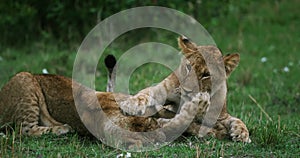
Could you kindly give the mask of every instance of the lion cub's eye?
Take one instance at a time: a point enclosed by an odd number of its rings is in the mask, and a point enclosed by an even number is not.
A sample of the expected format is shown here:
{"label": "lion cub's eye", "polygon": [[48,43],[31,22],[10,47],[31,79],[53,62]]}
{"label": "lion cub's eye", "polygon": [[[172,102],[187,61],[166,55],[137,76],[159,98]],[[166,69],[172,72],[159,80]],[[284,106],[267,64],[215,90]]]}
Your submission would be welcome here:
{"label": "lion cub's eye", "polygon": [[202,78],[205,78],[210,77],[210,73],[209,72],[205,72],[202,74]]}
{"label": "lion cub's eye", "polygon": [[187,64],[186,66],[187,72],[190,72],[192,68],[190,64]]}

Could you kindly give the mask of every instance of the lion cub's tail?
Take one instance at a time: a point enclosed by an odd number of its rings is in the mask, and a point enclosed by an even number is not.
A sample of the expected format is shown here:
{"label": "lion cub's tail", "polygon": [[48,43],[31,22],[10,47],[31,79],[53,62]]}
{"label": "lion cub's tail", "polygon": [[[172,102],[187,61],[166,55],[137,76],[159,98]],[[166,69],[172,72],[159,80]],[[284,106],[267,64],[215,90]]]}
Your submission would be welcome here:
{"label": "lion cub's tail", "polygon": [[115,84],[116,74],[115,69],[114,71],[116,63],[116,58],[112,55],[107,55],[104,62],[105,62],[105,65],[108,71],[108,80],[106,90],[108,92],[113,92]]}

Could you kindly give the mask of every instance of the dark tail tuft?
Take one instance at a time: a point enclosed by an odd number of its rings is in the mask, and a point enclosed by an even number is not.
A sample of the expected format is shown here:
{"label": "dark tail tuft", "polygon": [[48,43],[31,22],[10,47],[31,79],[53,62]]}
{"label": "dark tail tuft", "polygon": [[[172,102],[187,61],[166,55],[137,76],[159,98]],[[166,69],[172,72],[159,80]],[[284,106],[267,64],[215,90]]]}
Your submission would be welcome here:
{"label": "dark tail tuft", "polygon": [[109,92],[113,92],[113,91],[115,84],[115,72],[113,71],[116,65],[116,58],[112,55],[108,55],[107,57],[106,55],[105,62],[104,60],[106,68],[108,69],[108,81],[106,91]]}
{"label": "dark tail tuft", "polygon": [[116,59],[113,55],[110,55],[106,56],[104,63],[105,61],[105,65],[109,71],[111,73],[113,69],[116,64]]}

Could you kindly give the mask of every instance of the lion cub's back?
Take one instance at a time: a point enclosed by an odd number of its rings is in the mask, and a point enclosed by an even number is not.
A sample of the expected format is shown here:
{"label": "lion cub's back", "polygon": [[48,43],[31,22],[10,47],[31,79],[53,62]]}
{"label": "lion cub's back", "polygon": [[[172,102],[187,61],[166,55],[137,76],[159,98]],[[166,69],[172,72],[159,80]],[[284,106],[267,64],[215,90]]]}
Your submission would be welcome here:
{"label": "lion cub's back", "polygon": [[[35,77],[39,83],[43,93],[49,114],[56,120],[60,122],[65,123],[69,125],[78,132],[82,134],[87,132],[86,128],[81,121],[74,102],[72,87],[72,80],[69,78],[62,76],[56,75],[52,75],[46,74],[48,75],[35,75]],[[84,90],[86,88],[85,87],[74,81],[73,86],[75,92],[80,93],[80,90]]]}
{"label": "lion cub's back", "polygon": [[27,72],[22,72],[17,74],[9,80],[9,82],[4,85],[1,89],[0,94],[0,124],[9,123],[9,122],[13,122],[13,119],[17,110],[23,110],[19,108],[24,108],[21,106],[19,106],[20,102],[23,102],[27,100],[30,100],[31,97],[34,97],[33,94],[28,93],[28,91],[37,92],[39,91],[39,86],[35,79],[33,75]]}
{"label": "lion cub's back", "polygon": [[35,75],[35,77],[39,84],[42,90],[48,110],[51,116],[58,120],[56,121],[66,122],[63,120],[65,120],[67,116],[62,116],[65,114],[69,115],[76,111],[76,109],[74,105],[74,101],[72,91],[72,80],[68,78],[62,76],[54,75]]}

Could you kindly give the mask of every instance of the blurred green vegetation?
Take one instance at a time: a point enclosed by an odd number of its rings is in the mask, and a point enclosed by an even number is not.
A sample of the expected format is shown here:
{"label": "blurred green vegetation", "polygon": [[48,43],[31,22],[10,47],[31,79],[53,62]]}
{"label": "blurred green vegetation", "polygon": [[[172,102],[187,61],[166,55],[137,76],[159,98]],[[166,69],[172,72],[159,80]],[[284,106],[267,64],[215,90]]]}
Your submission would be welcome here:
{"label": "blurred green vegetation", "polygon": [[[298,157],[300,152],[300,124],[299,120],[300,106],[300,52],[300,32],[298,28],[300,24],[300,4],[298,0],[262,0],[258,1],[246,0],[227,0],[161,1],[155,0],[139,1],[129,0],[116,2],[107,0],[97,1],[54,1],[18,0],[20,1],[0,1],[0,29],[3,33],[0,37],[0,88],[8,81],[11,76],[20,71],[28,71],[34,73],[41,73],[44,68],[53,73],[71,77],[73,65],[77,50],[86,34],[100,21],[119,11],[139,6],[154,5],[169,7],[183,12],[194,17],[207,29],[224,54],[235,52],[239,52],[241,56],[240,64],[230,77],[228,81],[228,111],[233,115],[242,119],[250,130],[251,144],[236,143],[211,139],[199,140],[193,137],[185,138],[170,145],[155,151],[138,153],[134,153],[132,157],[194,157],[198,156],[203,157]],[[22,137],[17,139],[13,136],[8,136],[8,138],[0,137],[1,156],[21,156],[36,157],[41,156],[58,157],[71,157],[80,155],[90,157],[114,157],[123,151],[109,148],[97,141],[84,140],[75,136],[69,136],[57,138],[50,136],[39,138]],[[119,37],[105,50],[104,54],[113,54],[118,57],[131,47],[143,42],[152,41],[160,42],[177,47],[176,40],[177,35],[161,29],[138,29],[129,32]],[[130,88],[133,93],[145,87],[157,83],[171,71],[162,66],[151,63],[137,69],[130,79]],[[103,56],[99,61],[96,76],[97,90],[105,90],[106,78],[106,71],[103,67]],[[271,119],[266,116],[258,106],[264,109]],[[255,98],[256,103],[249,97]]]}
{"label": "blurred green vegetation", "polygon": [[245,12],[245,8],[250,1],[243,1],[240,9],[232,7],[236,2],[227,0],[213,1],[192,0],[188,1],[175,0],[171,1],[145,0],[147,1],[137,0],[114,1],[110,0],[93,0],[89,1],[71,0],[62,1],[58,0],[49,1],[27,0],[17,0],[15,1],[5,1],[0,2],[0,30],[2,30],[2,34],[0,38],[2,46],[9,45],[11,46],[22,45],[29,43],[33,40],[49,39],[53,38],[65,44],[76,43],[80,42],[95,25],[102,20],[120,11],[140,6],[162,6],[172,8],[195,17],[196,19],[209,25],[217,25],[218,21],[216,18],[227,15],[229,11],[233,11],[241,13]]}

